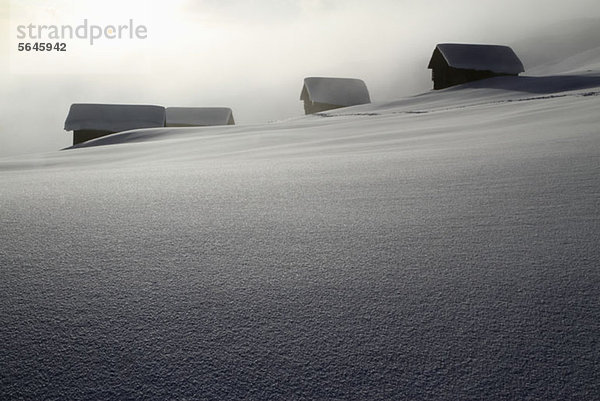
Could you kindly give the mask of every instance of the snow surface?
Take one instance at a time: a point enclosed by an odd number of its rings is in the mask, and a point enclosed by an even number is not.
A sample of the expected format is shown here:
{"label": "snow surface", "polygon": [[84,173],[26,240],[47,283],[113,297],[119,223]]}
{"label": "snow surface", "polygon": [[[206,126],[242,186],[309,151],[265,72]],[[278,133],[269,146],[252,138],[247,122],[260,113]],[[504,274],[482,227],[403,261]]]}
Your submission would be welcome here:
{"label": "snow surface", "polygon": [[[523,72],[524,68],[520,60],[511,48],[507,46],[491,45],[461,44],[451,43],[443,43],[436,46],[450,67],[462,69],[468,69],[480,71],[492,71],[497,73],[516,74]],[[432,68],[432,59],[428,68]]]}
{"label": "snow surface", "polygon": [[225,125],[229,124],[229,120],[233,120],[232,111],[230,108],[222,107],[166,107],[166,127],[189,126],[202,126]]}
{"label": "snow surface", "polygon": [[382,104],[369,104],[265,125],[135,130],[99,138],[73,150],[0,160],[0,345],[0,399],[105,399],[425,400],[592,400],[600,394],[600,127],[600,72],[586,74],[492,79]]}
{"label": "snow surface", "polygon": [[75,103],[71,105],[68,115],[65,121],[64,129],[68,131],[81,130],[96,130],[113,132],[117,132],[134,129],[165,126],[165,108],[161,106],[149,105],[103,104]]}
{"label": "snow surface", "polygon": [[305,91],[308,93],[309,99],[313,102],[343,106],[349,106],[370,103],[370,97],[365,82],[359,79],[343,78],[313,77],[304,78],[304,84],[300,99],[303,100],[303,95]]}
{"label": "snow surface", "polygon": [[575,73],[599,71],[600,69],[600,46],[580,53],[573,57],[568,58],[555,63],[546,64],[532,69],[528,69],[528,74],[539,75],[544,75],[562,73]]}

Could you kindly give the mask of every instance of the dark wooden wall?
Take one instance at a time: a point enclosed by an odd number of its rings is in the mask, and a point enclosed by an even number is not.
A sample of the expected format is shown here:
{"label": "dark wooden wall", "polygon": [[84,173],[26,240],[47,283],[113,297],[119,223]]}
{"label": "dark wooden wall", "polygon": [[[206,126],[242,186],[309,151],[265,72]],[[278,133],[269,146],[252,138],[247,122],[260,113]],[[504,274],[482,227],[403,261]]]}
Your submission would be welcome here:
{"label": "dark wooden wall", "polygon": [[345,107],[346,106],[342,106],[330,104],[314,102],[305,99],[304,102],[304,106],[305,114],[312,114],[343,107]]}
{"label": "dark wooden wall", "polygon": [[481,71],[465,69],[460,69],[449,67],[443,59],[434,60],[432,71],[432,80],[434,84],[433,90],[441,89],[473,81],[499,76],[514,75],[518,74],[501,74],[490,71]]}
{"label": "dark wooden wall", "polygon": [[109,131],[91,130],[75,130],[73,133],[73,145],[88,141],[89,140],[108,135],[114,133]]}

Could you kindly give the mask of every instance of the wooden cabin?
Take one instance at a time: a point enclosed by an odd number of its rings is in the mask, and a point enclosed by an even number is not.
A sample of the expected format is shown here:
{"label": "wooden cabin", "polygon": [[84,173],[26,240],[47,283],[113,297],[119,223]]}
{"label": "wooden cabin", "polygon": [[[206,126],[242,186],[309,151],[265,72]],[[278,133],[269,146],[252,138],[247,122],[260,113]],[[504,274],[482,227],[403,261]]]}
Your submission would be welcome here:
{"label": "wooden cabin", "polygon": [[65,131],[73,131],[73,145],[118,132],[141,128],[164,127],[165,123],[165,108],[161,106],[149,105],[96,104],[77,103],[71,105],[69,112],[64,125]]}
{"label": "wooden cabin", "polygon": [[436,46],[428,66],[432,71],[433,89],[442,89],[472,81],[499,76],[515,76],[524,71],[523,64],[511,48],[507,46],[491,45],[444,43]]}
{"label": "wooden cabin", "polygon": [[370,96],[366,85],[361,79],[337,78],[313,77],[304,78],[304,84],[301,93],[300,98],[304,103],[305,114],[312,114],[328,110],[362,104],[370,103]]}
{"label": "wooden cabin", "polygon": [[235,123],[232,111],[230,108],[222,107],[168,107],[166,110],[166,122],[165,126],[170,127],[184,127],[205,126],[228,125],[234,125]]}

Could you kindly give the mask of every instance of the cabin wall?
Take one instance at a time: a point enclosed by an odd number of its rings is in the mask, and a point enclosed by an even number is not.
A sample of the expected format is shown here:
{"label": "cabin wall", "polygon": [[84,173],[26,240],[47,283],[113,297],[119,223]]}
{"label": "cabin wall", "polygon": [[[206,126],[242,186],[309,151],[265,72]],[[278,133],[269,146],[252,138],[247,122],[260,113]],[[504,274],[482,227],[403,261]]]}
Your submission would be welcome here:
{"label": "cabin wall", "polygon": [[92,130],[75,130],[73,133],[73,145],[75,145],[93,139],[105,136],[114,133],[110,131]]}
{"label": "cabin wall", "polygon": [[457,85],[463,84],[469,82],[490,78],[498,76],[515,75],[517,74],[501,74],[490,71],[481,71],[462,69],[453,68],[446,65],[436,65],[432,70],[432,79],[434,83],[434,90],[442,89]]}
{"label": "cabin wall", "polygon": [[304,100],[304,107],[305,113],[306,115],[311,114],[317,113],[329,110],[345,107],[346,106],[342,106],[330,104],[314,102],[312,102],[309,100]]}
{"label": "cabin wall", "polygon": [[432,80],[434,84],[434,90],[442,89],[452,85],[448,84],[449,80],[449,68],[443,64],[432,68]]}

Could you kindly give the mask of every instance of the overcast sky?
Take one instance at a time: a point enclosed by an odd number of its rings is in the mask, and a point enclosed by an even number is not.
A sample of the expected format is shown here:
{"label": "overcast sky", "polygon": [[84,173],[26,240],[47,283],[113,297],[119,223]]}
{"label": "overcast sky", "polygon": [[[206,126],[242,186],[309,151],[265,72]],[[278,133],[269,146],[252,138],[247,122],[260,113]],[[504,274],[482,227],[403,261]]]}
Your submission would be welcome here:
{"label": "overcast sky", "polygon": [[[303,110],[299,98],[303,77],[308,76],[332,76],[361,78],[367,83],[373,101],[386,101],[430,90],[430,73],[426,66],[434,46],[439,42],[496,43],[514,45],[527,67],[535,52],[561,40],[560,32],[581,42],[576,29],[582,26],[598,26],[597,21],[587,25],[576,20],[600,18],[600,3],[596,0],[575,0],[564,2],[542,0],[489,2],[478,0],[432,1],[374,0],[369,2],[356,0],[172,0],[162,3],[138,0],[73,1],[59,0],[0,0],[0,22],[5,34],[1,35],[0,93],[0,156],[53,150],[69,145],[72,137],[62,129],[70,103],[78,102],[138,103],[171,106],[227,106],[232,108],[238,125],[265,122],[301,115]],[[17,26],[22,25],[81,25],[85,19],[99,26],[128,24],[130,20],[147,28],[146,39],[97,40],[93,46],[83,39],[64,40],[67,44],[67,52],[17,52],[18,43],[36,40],[17,38]],[[592,28],[585,46],[600,46],[597,31]]]}

